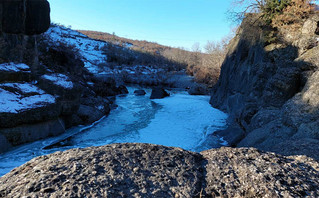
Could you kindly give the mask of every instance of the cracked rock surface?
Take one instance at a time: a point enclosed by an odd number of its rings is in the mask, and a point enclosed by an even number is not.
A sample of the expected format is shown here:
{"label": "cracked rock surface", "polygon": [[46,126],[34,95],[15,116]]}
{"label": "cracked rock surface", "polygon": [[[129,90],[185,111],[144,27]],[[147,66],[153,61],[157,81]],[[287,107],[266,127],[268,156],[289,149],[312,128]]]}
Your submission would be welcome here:
{"label": "cracked rock surface", "polygon": [[177,148],[146,144],[115,144],[99,147],[94,147],[82,149],[74,149],[36,158],[17,168],[0,178],[0,197],[315,197],[319,196],[319,163],[312,159],[304,156],[297,156],[285,157],[271,153],[261,152],[255,149],[247,148],[223,148],[204,151],[200,154],[187,151]]}

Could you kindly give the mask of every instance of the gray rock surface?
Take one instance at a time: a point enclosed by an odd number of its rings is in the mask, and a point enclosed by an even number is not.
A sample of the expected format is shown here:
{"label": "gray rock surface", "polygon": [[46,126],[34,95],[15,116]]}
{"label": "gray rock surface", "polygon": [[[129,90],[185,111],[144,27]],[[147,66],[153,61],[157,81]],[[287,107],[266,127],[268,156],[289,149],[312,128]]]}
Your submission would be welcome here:
{"label": "gray rock surface", "polygon": [[[115,144],[102,147],[70,150],[65,152],[58,152],[48,156],[39,157],[31,161],[13,172],[15,180],[15,184],[11,183],[13,178],[8,174],[0,179],[0,197],[10,196],[8,197],[34,196],[47,197],[51,196],[66,197],[123,197],[127,196],[132,197],[173,197],[178,194],[181,197],[189,197],[200,193],[203,177],[201,166],[202,160],[201,155],[177,149],[145,144]],[[20,176],[28,180],[19,179]]]}
{"label": "gray rock surface", "polygon": [[228,146],[236,146],[245,136],[245,131],[239,127],[228,127],[227,129],[215,131],[213,134],[215,137],[216,135],[224,138],[222,139],[225,140],[228,144]]}
{"label": "gray rock surface", "polygon": [[206,167],[206,185],[205,192],[213,197],[317,197],[319,194],[318,186],[319,182],[318,177],[319,163],[309,158],[303,156],[285,157],[280,156],[273,153],[263,153],[255,149],[239,148],[241,149],[224,148],[219,149],[201,152],[204,158],[208,160]]}
{"label": "gray rock surface", "polygon": [[1,128],[0,131],[0,153],[4,152],[11,148],[11,147],[41,139],[48,137],[56,136],[61,134],[65,132],[65,125],[62,119],[55,119],[57,120],[44,121],[37,123],[20,125],[15,127],[9,128]]}
{"label": "gray rock surface", "polygon": [[74,149],[36,158],[17,168],[0,178],[0,197],[114,197],[315,197],[319,196],[319,163],[309,158],[302,156],[284,157],[271,153],[266,153],[253,149],[243,148],[239,149],[229,148],[212,149],[199,154],[176,148],[145,144],[114,144],[105,146],[80,149]]}

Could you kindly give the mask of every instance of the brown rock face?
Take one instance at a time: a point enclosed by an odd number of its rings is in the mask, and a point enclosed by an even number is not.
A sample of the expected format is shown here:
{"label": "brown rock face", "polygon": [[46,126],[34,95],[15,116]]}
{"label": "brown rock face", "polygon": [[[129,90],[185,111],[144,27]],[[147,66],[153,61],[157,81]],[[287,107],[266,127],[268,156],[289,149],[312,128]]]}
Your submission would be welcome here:
{"label": "brown rock face", "polygon": [[30,35],[39,34],[45,32],[49,28],[50,24],[50,6],[47,0],[1,0],[0,3],[0,31],[5,33],[14,34],[23,34]]}
{"label": "brown rock face", "polygon": [[271,153],[261,152],[255,149],[247,148],[222,148],[205,151],[200,154],[191,152],[176,148],[146,144],[114,144],[105,146],[70,150],[36,158],[0,178],[0,197],[187,197],[312,197],[319,197],[319,163],[309,158],[301,156],[285,157]]}

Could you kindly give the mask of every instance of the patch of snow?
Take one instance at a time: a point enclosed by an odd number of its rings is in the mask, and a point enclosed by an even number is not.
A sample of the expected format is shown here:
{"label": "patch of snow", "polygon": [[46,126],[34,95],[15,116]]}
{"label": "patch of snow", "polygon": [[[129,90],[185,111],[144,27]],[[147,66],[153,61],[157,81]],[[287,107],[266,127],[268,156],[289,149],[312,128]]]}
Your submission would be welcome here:
{"label": "patch of snow", "polygon": [[53,26],[55,27],[52,27],[44,34],[48,36],[48,37],[51,42],[55,44],[60,43],[65,43],[69,45],[72,45],[78,49],[80,54],[83,58],[82,60],[85,64],[85,66],[91,73],[95,74],[99,72],[98,65],[106,61],[107,59],[106,55],[105,55],[101,49],[107,44],[106,42],[95,40],[90,38],[83,34],[76,31],[58,26]]}
{"label": "patch of snow", "polygon": [[133,47],[133,44],[131,43],[126,43],[122,45],[125,46],[123,47],[129,48]]}
{"label": "patch of snow", "polygon": [[104,109],[104,106],[101,105],[96,108],[99,109],[101,111],[105,110]]}
{"label": "patch of snow", "polygon": [[72,82],[66,75],[62,74],[47,74],[40,77],[43,79],[45,79],[50,81],[59,86],[67,89],[71,89],[73,88],[73,84]]}
{"label": "patch of snow", "polygon": [[[0,89],[0,113],[19,113],[19,112],[40,107],[46,106],[46,105],[55,103],[55,99],[52,95],[46,94],[42,94],[45,92],[41,90],[41,94],[40,92],[39,95],[35,95],[26,97],[17,93],[13,93],[8,91],[1,88]],[[24,91],[26,92],[35,89],[30,83],[30,86],[24,85],[23,84],[20,88],[26,87],[29,89]]]}
{"label": "patch of snow", "polygon": [[87,82],[87,84],[93,86],[95,84],[92,82]]}
{"label": "patch of snow", "polygon": [[41,94],[45,94],[45,92],[37,87],[29,83],[2,83],[4,84],[0,84],[0,87],[8,87],[18,89],[21,93],[25,94],[36,93]]}
{"label": "patch of snow", "polygon": [[30,67],[25,64],[21,63],[17,64],[13,63],[2,63],[4,64],[0,64],[0,71],[17,72],[26,72],[30,73],[31,71],[30,72]]}

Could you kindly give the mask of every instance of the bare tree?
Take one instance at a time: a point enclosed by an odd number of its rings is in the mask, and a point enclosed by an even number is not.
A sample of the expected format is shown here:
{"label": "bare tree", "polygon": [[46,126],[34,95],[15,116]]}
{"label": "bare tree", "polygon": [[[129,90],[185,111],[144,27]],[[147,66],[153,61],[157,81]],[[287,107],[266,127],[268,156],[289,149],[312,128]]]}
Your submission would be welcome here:
{"label": "bare tree", "polygon": [[262,12],[267,2],[267,0],[233,0],[231,6],[228,13],[229,13],[229,17],[231,21],[235,22],[239,22],[244,18],[246,13],[257,13]]}
{"label": "bare tree", "polygon": [[199,42],[195,42],[192,46],[192,51],[195,52],[200,53],[201,51],[200,43]]}

